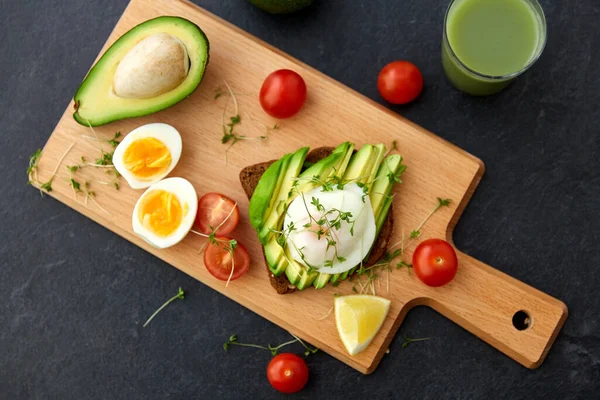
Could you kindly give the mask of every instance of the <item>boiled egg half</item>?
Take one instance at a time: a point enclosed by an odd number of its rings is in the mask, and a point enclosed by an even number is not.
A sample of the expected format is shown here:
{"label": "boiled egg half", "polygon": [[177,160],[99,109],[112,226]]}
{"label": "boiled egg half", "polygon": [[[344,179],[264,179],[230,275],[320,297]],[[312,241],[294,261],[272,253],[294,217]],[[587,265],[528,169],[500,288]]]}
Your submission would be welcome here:
{"label": "boiled egg half", "polygon": [[137,128],[129,133],[116,148],[113,155],[113,163],[116,169],[124,178],[133,189],[139,189],[146,188],[159,181],[169,174],[176,166],[180,158],[182,150],[182,140],[178,131],[170,125],[162,123],[151,123]]}
{"label": "boiled egg half", "polygon": [[149,187],[138,200],[133,211],[132,220],[133,232],[158,249],[170,247],[178,243],[188,234],[192,227],[197,213],[198,203],[197,194],[191,183],[183,178],[174,177],[162,180]]}
{"label": "boiled egg half", "polygon": [[[323,192],[322,186],[297,196],[288,207],[284,223],[284,231],[288,228],[287,246],[293,259],[306,266],[316,268],[321,272],[333,274],[345,272],[360,264],[368,254],[374,242],[376,233],[376,227],[373,209],[369,198],[357,184],[346,184],[342,190],[337,188]],[[339,212],[350,213],[350,217],[333,226],[329,221],[335,221],[339,216]],[[295,229],[288,229],[292,223]]]}

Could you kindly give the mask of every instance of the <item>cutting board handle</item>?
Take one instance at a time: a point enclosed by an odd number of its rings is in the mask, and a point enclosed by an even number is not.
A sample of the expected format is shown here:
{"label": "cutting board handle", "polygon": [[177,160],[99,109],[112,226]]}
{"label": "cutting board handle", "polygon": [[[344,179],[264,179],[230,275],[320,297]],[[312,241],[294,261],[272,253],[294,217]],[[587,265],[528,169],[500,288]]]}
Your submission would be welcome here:
{"label": "cutting board handle", "polygon": [[461,326],[528,368],[537,368],[543,361],[568,315],[568,310],[564,303],[493,268],[461,252],[457,252],[459,263],[459,270],[454,280],[449,284],[441,288],[426,288],[428,296],[415,303],[429,305]]}

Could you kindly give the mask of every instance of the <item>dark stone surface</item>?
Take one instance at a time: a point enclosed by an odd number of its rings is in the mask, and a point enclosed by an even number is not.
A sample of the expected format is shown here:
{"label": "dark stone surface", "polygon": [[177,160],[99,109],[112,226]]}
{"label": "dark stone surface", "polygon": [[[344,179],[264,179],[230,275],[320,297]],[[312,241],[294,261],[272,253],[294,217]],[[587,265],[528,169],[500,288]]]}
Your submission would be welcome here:
{"label": "dark stone surface", "polygon": [[[570,316],[543,366],[529,371],[428,308],[411,311],[399,332],[415,337],[430,336],[432,340],[402,348],[398,338],[374,375],[364,376],[323,353],[309,358],[310,383],[296,398],[310,398],[505,399],[595,399],[600,385],[600,297],[597,291],[600,286],[600,160],[600,73],[600,6],[596,0],[542,1],[548,19],[549,41],[541,60],[513,86],[496,97],[476,99],[454,91],[443,76],[439,56],[442,21],[447,1],[429,0],[320,1],[313,7],[293,16],[271,17],[241,0],[197,0],[198,4],[379,102],[375,81],[379,68],[392,59],[410,59],[421,68],[427,85],[420,100],[396,111],[483,159],[488,171],[455,231],[455,241],[460,249],[558,298],[569,306]],[[127,1],[74,0],[0,1],[0,108],[2,192],[0,199],[0,399],[84,399],[281,398],[269,387],[264,371],[270,355],[238,348],[225,355],[221,345],[230,334],[239,333],[245,341],[277,343],[288,339],[286,332],[162,262],[63,205],[25,186],[28,155],[43,145],[91,63],[126,6]],[[174,303],[145,330],[140,324],[163,300],[174,294],[179,285],[187,290],[186,300]]]}

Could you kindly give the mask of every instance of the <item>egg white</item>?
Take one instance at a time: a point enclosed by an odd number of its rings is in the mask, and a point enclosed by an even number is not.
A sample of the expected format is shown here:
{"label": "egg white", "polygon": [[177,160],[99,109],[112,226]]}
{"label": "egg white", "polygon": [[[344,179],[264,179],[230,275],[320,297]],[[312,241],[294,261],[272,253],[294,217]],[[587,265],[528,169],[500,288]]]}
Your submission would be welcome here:
{"label": "egg white", "polygon": [[[182,148],[182,140],[180,134],[173,126],[163,123],[151,123],[139,127],[130,132],[119,144],[115,150],[113,156],[113,163],[116,169],[119,173],[133,189],[140,189],[147,188],[167,176],[176,166],[181,156]],[[162,142],[168,149],[171,155],[171,164],[163,173],[144,179],[135,175],[126,168],[123,160],[125,152],[132,142],[136,140],[150,137],[154,138]]]}
{"label": "egg white", "polygon": [[[320,272],[335,274],[347,271],[360,264],[368,254],[375,240],[376,228],[374,214],[369,196],[365,196],[361,188],[355,184],[346,184],[343,190],[336,189],[325,192],[319,187],[296,197],[289,206],[284,221],[284,230],[293,222],[295,229],[291,231],[287,239],[287,244],[293,259],[304,265],[318,268]],[[309,212],[312,217],[318,220],[322,214],[311,202],[313,197],[319,200],[326,210],[336,209],[346,212],[352,212],[352,219],[355,220],[353,234],[349,233],[352,226],[343,220],[339,230],[333,229],[332,239],[336,240],[337,254],[347,260],[341,262],[334,258],[335,250],[332,246],[327,250],[327,239],[322,235],[320,241],[316,234],[310,230],[315,228],[305,228],[304,225],[310,221]],[[324,266],[326,260],[334,260],[333,266],[329,267]],[[328,216],[330,220],[336,217],[337,213],[333,213]]]}
{"label": "egg white", "polygon": [[[132,218],[132,225],[134,233],[153,246],[159,248],[165,248],[173,246],[182,240],[190,231],[194,223],[197,214],[198,202],[197,194],[194,188],[190,182],[183,178],[174,177],[165,179],[153,185],[146,190],[138,200],[133,211]],[[180,224],[173,233],[166,237],[161,237],[144,227],[138,216],[138,211],[144,197],[150,192],[155,190],[163,190],[174,194],[178,200],[184,213]]]}

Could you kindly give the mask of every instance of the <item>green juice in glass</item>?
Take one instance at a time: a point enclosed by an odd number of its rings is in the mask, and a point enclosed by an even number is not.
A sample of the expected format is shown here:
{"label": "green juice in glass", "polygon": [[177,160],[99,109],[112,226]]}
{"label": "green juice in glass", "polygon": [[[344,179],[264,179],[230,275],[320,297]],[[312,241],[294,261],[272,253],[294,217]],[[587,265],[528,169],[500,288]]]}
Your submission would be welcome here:
{"label": "green juice in glass", "polygon": [[512,80],[530,67],[539,57],[545,45],[546,33],[546,25],[544,15],[540,5],[536,0],[453,0],[450,5],[446,14],[442,50],[442,62],[445,73],[452,84],[458,89],[473,95],[490,95],[498,92],[507,86]]}

